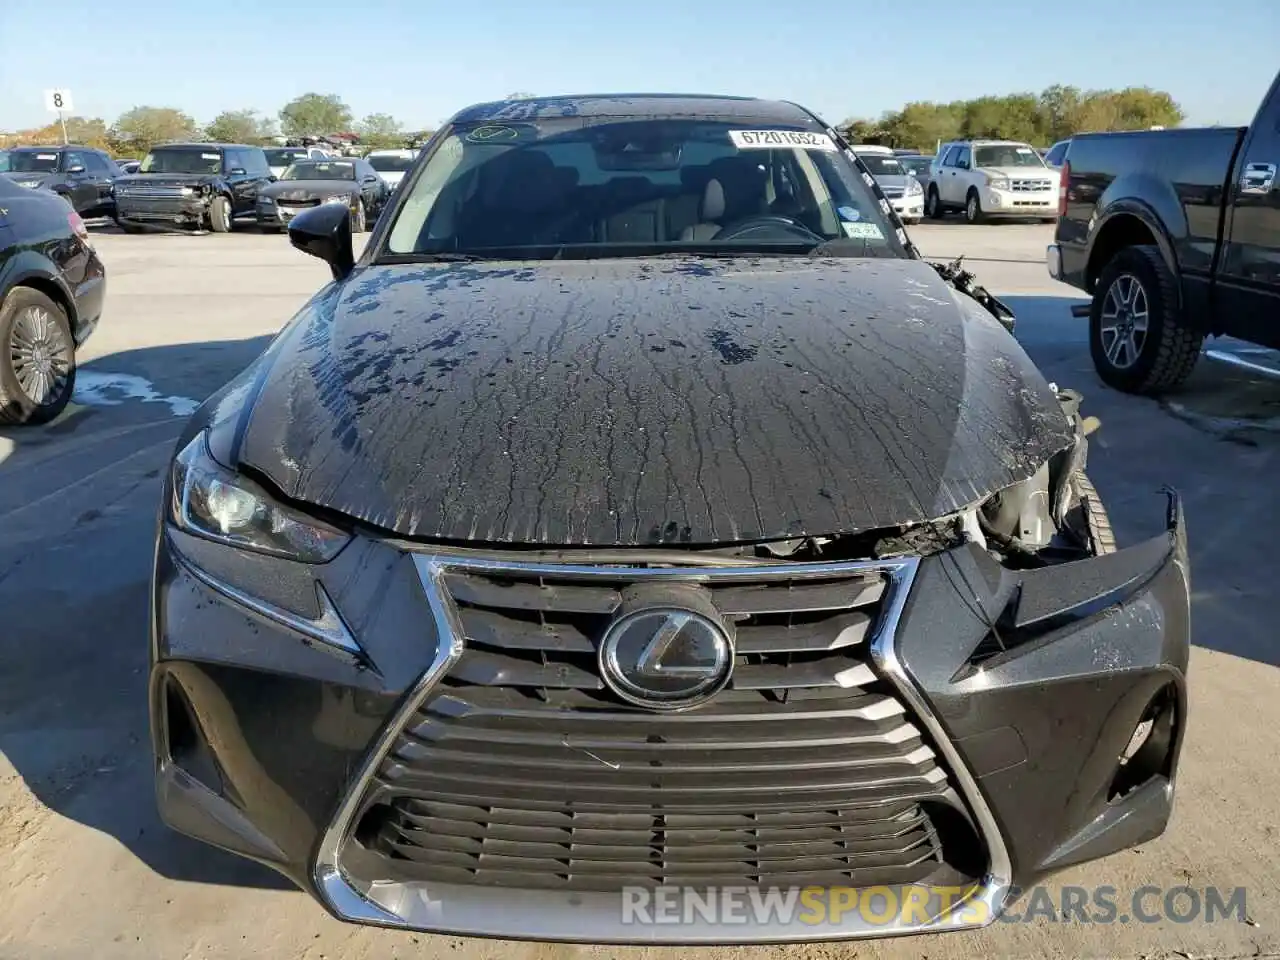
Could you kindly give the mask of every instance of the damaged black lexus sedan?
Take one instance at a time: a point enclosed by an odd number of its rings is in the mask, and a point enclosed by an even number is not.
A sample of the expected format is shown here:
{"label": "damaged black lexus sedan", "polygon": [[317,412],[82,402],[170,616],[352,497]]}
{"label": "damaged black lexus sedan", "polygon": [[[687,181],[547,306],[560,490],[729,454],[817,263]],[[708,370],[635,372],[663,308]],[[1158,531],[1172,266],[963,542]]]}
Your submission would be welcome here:
{"label": "damaged black lexus sedan", "polygon": [[[1010,333],[1009,312],[957,270],[923,262],[841,136],[801,107],[747,99],[647,95],[556,98],[482,105],[459,112],[424,150],[356,260],[346,205],[316,206],[290,222],[292,243],[329,263],[334,275],[247,370],[203,404],[181,437],[165,489],[154,573],[150,694],[159,808],[172,828],[279,869],[343,920],[460,934],[598,942],[737,942],[835,939],[961,928],[990,922],[1015,886],[1156,837],[1166,826],[1185,723],[1189,622],[1188,558],[1177,497],[1152,504],[1164,532],[1120,550],[1087,475],[1078,397],[1049,385]],[[782,898],[726,923],[699,907],[657,917],[634,906],[720,890]],[[799,888],[845,903],[822,918],[784,908]]]}

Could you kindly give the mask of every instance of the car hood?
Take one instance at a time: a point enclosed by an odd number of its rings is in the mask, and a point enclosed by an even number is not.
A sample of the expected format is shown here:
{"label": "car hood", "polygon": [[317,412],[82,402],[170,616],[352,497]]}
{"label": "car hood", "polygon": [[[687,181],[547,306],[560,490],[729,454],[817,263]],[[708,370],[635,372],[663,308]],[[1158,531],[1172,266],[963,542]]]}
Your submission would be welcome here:
{"label": "car hood", "polygon": [[135,185],[152,186],[190,186],[194,187],[212,183],[220,179],[221,174],[136,174],[132,175],[121,175],[114,178],[114,182],[118,187]]}
{"label": "car hood", "polygon": [[325,507],[407,537],[546,544],[724,543],[877,529],[942,517],[1030,475],[1073,438],[1055,394],[1010,334],[974,301],[954,291],[923,261],[875,259],[655,259],[367,266],[318,294],[272,346],[253,408],[243,416],[230,461],[264,474],[289,498]]}
{"label": "car hood", "polygon": [[260,195],[280,199],[310,199],[345,194],[353,194],[357,187],[352,181],[340,180],[308,180],[306,181],[280,181],[267,185],[259,191]]}
{"label": "car hood", "polygon": [[908,183],[916,179],[908,174],[900,174],[898,175],[878,175],[874,178],[881,187],[904,189]]}
{"label": "car hood", "polygon": [[1019,166],[1010,166],[1006,167],[985,167],[979,168],[980,172],[990,176],[1017,179],[1051,179],[1054,173],[1053,169]]}

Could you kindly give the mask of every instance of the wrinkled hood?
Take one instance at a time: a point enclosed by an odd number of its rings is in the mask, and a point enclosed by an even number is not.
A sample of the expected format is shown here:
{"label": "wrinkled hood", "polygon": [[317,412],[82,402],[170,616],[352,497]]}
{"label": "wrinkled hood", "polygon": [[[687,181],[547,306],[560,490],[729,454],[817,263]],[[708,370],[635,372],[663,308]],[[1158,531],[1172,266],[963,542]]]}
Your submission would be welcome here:
{"label": "wrinkled hood", "polygon": [[114,178],[114,183],[118,186],[190,186],[195,187],[212,183],[220,179],[221,174],[146,174],[140,173],[131,175],[121,175]]}
{"label": "wrinkled hood", "polygon": [[1047,167],[1004,166],[1000,167],[979,167],[980,172],[995,177],[1003,177],[1013,179],[1052,179],[1055,171]]}
{"label": "wrinkled hood", "polygon": [[319,198],[335,195],[355,194],[357,186],[354,182],[346,180],[307,180],[305,181],[280,181],[267,185],[260,189],[259,194],[270,198],[289,200],[293,199],[300,200]]}
{"label": "wrinkled hood", "polygon": [[283,493],[410,537],[559,544],[713,543],[853,532],[937,518],[1029,476],[1073,438],[1054,394],[1011,335],[977,304],[950,289],[924,261],[868,259],[657,259],[367,266],[317,296],[273,344],[262,386],[230,458],[269,477]]}

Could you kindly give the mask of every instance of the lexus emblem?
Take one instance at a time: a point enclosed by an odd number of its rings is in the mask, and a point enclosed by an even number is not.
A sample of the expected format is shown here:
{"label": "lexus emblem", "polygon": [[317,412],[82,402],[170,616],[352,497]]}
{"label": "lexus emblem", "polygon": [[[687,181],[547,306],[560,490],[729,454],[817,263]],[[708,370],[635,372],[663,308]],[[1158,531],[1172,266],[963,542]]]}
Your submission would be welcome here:
{"label": "lexus emblem", "polygon": [[600,672],[606,684],[623,699],[633,704],[659,710],[683,709],[707,701],[726,685],[730,677],[734,655],[732,642],[723,627],[707,616],[680,608],[647,608],[628,613],[615,620],[605,633],[599,651]]}

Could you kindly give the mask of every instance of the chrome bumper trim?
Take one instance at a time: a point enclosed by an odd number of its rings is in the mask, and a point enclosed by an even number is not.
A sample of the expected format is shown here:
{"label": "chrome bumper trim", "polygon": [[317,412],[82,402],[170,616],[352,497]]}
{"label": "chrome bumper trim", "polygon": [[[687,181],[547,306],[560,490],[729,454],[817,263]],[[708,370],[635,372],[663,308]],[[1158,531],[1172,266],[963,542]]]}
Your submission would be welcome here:
{"label": "chrome bumper trim", "polygon": [[[312,875],[321,900],[340,920],[447,934],[580,943],[750,944],[875,938],[987,926],[1003,907],[1009,890],[1011,866],[1005,842],[978,785],[895,654],[894,639],[919,563],[918,558],[830,563],[766,563],[738,566],[656,568],[497,561],[466,557],[413,554],[439,639],[433,660],[384,727],[351,782],[318,847]],[[988,872],[967,896],[948,898],[948,906],[923,919],[897,916],[882,923],[868,921],[861,912],[851,910],[837,923],[712,923],[703,918],[681,923],[635,925],[624,921],[623,896],[611,894],[479,887],[442,883],[375,883],[359,890],[341,869],[341,852],[368,787],[407,723],[462,653],[464,644],[460,620],[441,583],[445,571],[456,568],[493,571],[512,570],[565,577],[627,579],[731,580],[784,573],[791,579],[874,571],[889,576],[891,583],[884,619],[870,650],[873,661],[927,728],[971,810],[988,851]]]}

